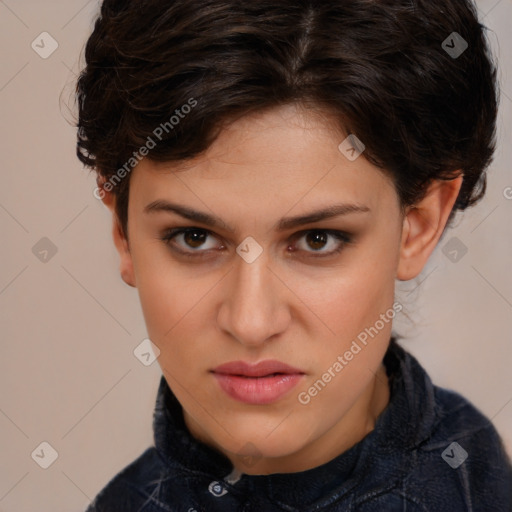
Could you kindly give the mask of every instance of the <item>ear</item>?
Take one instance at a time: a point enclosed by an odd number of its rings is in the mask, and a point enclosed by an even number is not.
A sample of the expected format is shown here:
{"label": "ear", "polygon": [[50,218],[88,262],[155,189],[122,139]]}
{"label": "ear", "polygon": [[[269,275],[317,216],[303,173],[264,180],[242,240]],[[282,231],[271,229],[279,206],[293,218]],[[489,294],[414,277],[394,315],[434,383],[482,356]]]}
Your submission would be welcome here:
{"label": "ear", "polygon": [[404,218],[399,260],[396,277],[402,281],[407,281],[419,275],[435,248],[444,231],[446,224],[459,193],[463,179],[463,174],[450,181],[440,180],[433,181],[423,199],[413,206],[409,207]]}
{"label": "ear", "polygon": [[109,190],[108,192],[103,188],[104,180],[103,178],[98,178],[97,182],[100,192],[99,196],[107,208],[111,211],[113,220],[112,231],[113,240],[120,256],[120,273],[122,278],[125,283],[133,287],[136,287],[135,275],[133,267],[133,263],[128,241],[122,230],[121,225],[116,212],[115,205],[115,197]]}

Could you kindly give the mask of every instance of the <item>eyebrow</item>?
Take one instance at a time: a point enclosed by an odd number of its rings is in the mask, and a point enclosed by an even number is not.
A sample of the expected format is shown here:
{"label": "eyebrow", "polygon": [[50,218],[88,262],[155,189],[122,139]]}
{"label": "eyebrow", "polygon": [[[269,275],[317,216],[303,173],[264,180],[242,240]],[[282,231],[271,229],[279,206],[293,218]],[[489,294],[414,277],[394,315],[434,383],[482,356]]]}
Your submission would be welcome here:
{"label": "eyebrow", "polygon": [[[330,206],[304,214],[292,217],[286,217],[279,220],[274,227],[279,232],[284,231],[307,224],[314,223],[327,219],[343,215],[355,213],[366,213],[371,211],[369,207],[359,204],[352,204],[345,203]],[[195,210],[191,208],[164,200],[159,199],[148,204],[144,209],[144,213],[150,213],[163,212],[174,213],[189,220],[201,223],[214,228],[222,228],[231,233],[235,233],[235,229],[227,224],[220,218],[214,215],[208,213]]]}

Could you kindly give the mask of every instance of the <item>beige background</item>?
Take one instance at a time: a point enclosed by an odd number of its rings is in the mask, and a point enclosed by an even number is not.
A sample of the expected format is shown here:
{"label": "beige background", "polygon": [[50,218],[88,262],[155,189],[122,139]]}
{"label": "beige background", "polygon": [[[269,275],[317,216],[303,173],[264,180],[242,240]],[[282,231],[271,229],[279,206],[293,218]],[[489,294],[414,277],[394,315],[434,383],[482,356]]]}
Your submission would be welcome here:
{"label": "beige background", "polygon": [[[62,100],[68,99],[79,64],[78,57],[91,29],[98,6],[97,0],[55,0],[0,0],[0,36],[2,59],[0,70],[0,140],[2,145],[0,201],[0,223],[2,231],[0,278],[1,353],[0,362],[0,512],[48,511],[57,512],[82,511],[107,481],[152,443],[151,421],[160,371],[157,362],[146,368],[132,353],[146,335],[136,291],[125,285],[119,277],[117,256],[110,238],[110,216],[101,203],[93,197],[94,176],[83,168],[75,156],[75,129],[65,119],[73,119],[59,103],[59,95],[67,84]],[[492,29],[491,40],[501,63],[502,97],[498,154],[489,172],[489,187],[485,200],[462,217],[456,228],[447,233],[419,280],[399,284],[396,298],[407,303],[417,327],[409,325],[401,315],[394,326],[409,338],[404,344],[425,366],[435,383],[459,391],[493,420],[512,454],[512,274],[512,187],[512,100],[512,0],[478,1],[482,21]],[[43,60],[30,45],[45,30],[58,42],[58,49],[48,58]],[[441,249],[454,236],[469,249],[459,263],[451,263]],[[46,440],[58,453],[58,459],[46,470],[35,463],[50,454],[30,456]],[[58,248],[55,255],[48,254],[44,263],[31,250],[45,236]]]}

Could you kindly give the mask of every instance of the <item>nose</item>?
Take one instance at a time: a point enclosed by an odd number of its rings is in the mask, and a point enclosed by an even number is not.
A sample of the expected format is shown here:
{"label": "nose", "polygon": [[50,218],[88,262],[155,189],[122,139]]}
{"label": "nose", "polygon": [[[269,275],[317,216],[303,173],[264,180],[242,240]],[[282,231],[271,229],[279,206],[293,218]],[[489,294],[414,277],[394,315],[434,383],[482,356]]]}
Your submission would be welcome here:
{"label": "nose", "polygon": [[285,332],[291,317],[286,296],[287,288],[276,275],[275,271],[270,266],[265,250],[254,262],[248,263],[239,257],[235,263],[235,267],[228,275],[223,288],[223,299],[218,312],[218,324],[221,330],[229,334],[239,342],[249,347],[257,347],[279,334]]}

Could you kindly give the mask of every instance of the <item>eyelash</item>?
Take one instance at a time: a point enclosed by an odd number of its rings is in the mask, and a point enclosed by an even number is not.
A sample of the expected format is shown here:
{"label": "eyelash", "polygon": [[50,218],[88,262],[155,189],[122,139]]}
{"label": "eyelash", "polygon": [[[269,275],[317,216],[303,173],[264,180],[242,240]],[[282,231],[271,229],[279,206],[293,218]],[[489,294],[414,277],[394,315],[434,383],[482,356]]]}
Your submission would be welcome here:
{"label": "eyelash", "polygon": [[[341,252],[345,247],[353,242],[353,236],[343,231],[328,229],[312,229],[299,232],[292,236],[293,240],[299,239],[310,233],[326,233],[341,242],[336,249],[326,253],[318,253],[306,251],[312,258],[320,258],[331,257]],[[212,249],[204,251],[199,250],[193,251],[185,251],[171,246],[172,240],[179,235],[191,232],[201,232],[215,237],[214,233],[206,229],[190,227],[191,228],[175,228],[167,230],[160,239],[163,242],[172,250],[183,256],[190,258],[201,258]]]}

